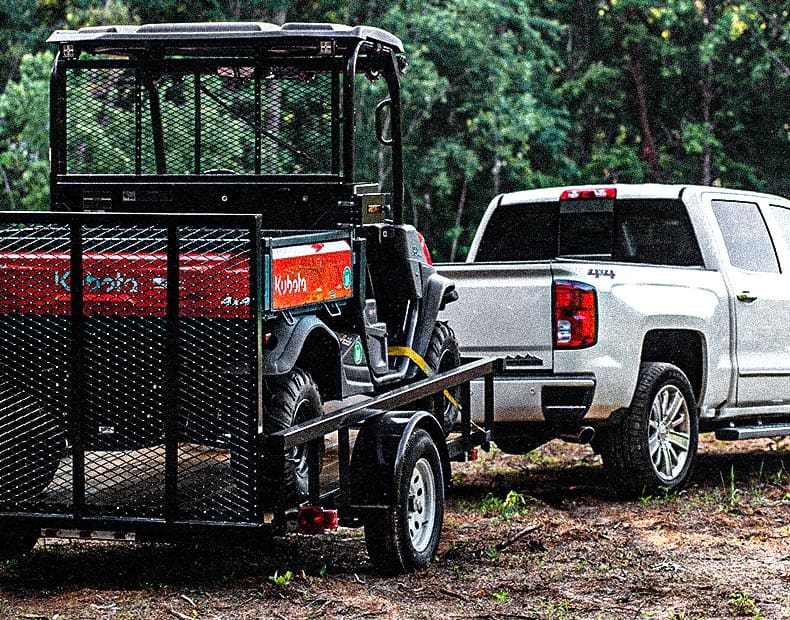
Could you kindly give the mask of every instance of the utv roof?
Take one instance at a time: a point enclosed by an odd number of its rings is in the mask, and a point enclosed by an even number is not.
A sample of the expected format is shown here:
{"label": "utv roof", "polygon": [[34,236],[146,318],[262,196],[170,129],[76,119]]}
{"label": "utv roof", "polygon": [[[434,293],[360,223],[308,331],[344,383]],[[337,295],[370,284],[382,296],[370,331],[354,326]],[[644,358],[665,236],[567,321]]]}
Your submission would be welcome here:
{"label": "utv roof", "polygon": [[144,47],[157,44],[177,48],[213,48],[225,46],[234,47],[238,45],[270,47],[279,43],[298,46],[320,41],[351,42],[368,41],[382,45],[398,52],[403,52],[403,45],[399,38],[382,29],[368,26],[353,26],[325,23],[288,23],[281,26],[262,22],[208,22],[204,23],[173,23],[138,25],[119,25],[82,28],[78,30],[57,30],[49,38],[47,42],[61,44],[76,44],[80,49],[95,51]]}

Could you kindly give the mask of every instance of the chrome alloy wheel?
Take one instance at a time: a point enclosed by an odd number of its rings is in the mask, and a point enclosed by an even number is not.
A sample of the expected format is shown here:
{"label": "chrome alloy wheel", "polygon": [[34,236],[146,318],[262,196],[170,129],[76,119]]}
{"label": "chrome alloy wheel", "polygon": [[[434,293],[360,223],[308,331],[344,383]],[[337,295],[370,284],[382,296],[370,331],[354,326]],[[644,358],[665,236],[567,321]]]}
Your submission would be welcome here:
{"label": "chrome alloy wheel", "polygon": [[408,532],[412,545],[417,552],[422,552],[427,548],[431,541],[436,512],[436,501],[437,497],[435,477],[429,461],[421,457],[416,463],[411,473],[408,492],[407,515]]}
{"label": "chrome alloy wheel", "polygon": [[687,402],[681,391],[673,385],[669,384],[663,386],[655,396],[651,408],[648,433],[648,445],[653,468],[660,479],[667,483],[673,483],[681,473],[689,457],[691,430],[691,422]]}

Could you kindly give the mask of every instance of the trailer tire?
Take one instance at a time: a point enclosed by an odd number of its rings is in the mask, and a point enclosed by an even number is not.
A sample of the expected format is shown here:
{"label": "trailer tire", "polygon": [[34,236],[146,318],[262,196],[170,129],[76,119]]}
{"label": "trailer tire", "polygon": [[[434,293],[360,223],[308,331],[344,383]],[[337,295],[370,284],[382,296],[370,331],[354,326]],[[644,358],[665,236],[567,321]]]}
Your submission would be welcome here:
{"label": "trailer tire", "polygon": [[0,381],[0,502],[22,502],[32,500],[49,486],[57,471],[60,459],[65,449],[65,434],[53,413],[45,408],[41,401],[7,381]]}
{"label": "trailer tire", "polygon": [[676,366],[666,363],[649,362],[642,364],[635,394],[626,416],[621,422],[603,433],[598,444],[610,486],[617,494],[630,497],[652,494],[663,489],[679,490],[689,481],[695,464],[698,441],[698,414],[693,390],[685,374]]}
{"label": "trailer tire", "polygon": [[[263,431],[265,435],[288,429],[295,425],[322,416],[323,410],[319,390],[309,373],[295,366],[291,372],[281,376],[272,377],[267,380],[268,392],[268,402],[264,412]],[[319,465],[323,454],[323,446],[314,447],[307,443],[290,449],[285,455],[264,455],[264,469],[261,473],[262,496],[265,504],[272,505],[282,493],[289,502],[299,502],[308,496],[309,466],[311,459],[311,450],[318,449]],[[283,480],[279,480],[266,469],[266,462],[271,463],[284,456]]]}
{"label": "trailer tire", "polygon": [[0,532],[0,562],[16,559],[30,552],[35,545],[39,537],[40,530],[36,528],[27,528],[23,529],[16,529]]}
{"label": "trailer tire", "polygon": [[[436,374],[457,368],[461,365],[461,358],[459,344],[453,331],[446,322],[436,321],[424,358],[429,368]],[[444,394],[440,393],[424,402],[418,404],[417,408],[423,408],[433,413],[443,428],[445,435],[449,434],[458,416],[459,410]],[[461,391],[459,385],[447,390],[455,401],[459,403]]]}
{"label": "trailer tire", "polygon": [[435,443],[426,431],[418,429],[409,438],[400,461],[396,466],[394,485],[394,505],[385,511],[373,513],[366,517],[364,527],[366,544],[371,561],[381,571],[387,573],[403,572],[423,568],[434,558],[439,542],[444,514],[444,484],[441,460]]}

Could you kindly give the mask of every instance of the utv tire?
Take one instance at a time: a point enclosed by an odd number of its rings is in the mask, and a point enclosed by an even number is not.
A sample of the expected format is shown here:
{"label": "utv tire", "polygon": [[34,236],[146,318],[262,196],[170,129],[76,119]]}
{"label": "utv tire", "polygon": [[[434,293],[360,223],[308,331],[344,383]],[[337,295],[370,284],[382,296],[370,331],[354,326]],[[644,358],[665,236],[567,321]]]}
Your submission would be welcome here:
{"label": "utv tire", "polygon": [[[288,429],[295,425],[321,416],[323,412],[320,394],[316,385],[309,373],[295,367],[290,373],[268,379],[268,405],[264,411],[263,431],[265,435]],[[319,464],[323,455],[322,447],[315,448],[309,444],[303,444],[288,450],[285,455],[265,455],[263,462],[264,470],[261,475],[264,503],[273,506],[281,495],[290,503],[303,501],[308,495],[309,469],[311,458],[311,450],[318,450]],[[282,482],[265,469],[268,463],[274,463],[284,458],[284,469]]]}
{"label": "utv tire", "polygon": [[32,500],[48,487],[53,480],[65,448],[65,436],[62,428],[51,411],[47,410],[39,400],[7,381],[0,381],[0,503],[10,502],[14,503]]}
{"label": "utv tire", "polygon": [[33,548],[38,540],[40,531],[36,528],[13,530],[0,532],[0,562],[16,559],[30,552]]}
{"label": "utv tire", "polygon": [[694,468],[698,443],[698,415],[694,393],[686,375],[672,364],[651,362],[642,364],[635,394],[625,418],[621,423],[605,432],[600,444],[601,456],[610,485],[617,494],[631,497],[643,495],[651,495],[660,490],[679,490],[689,481]]}
{"label": "utv tire", "polygon": [[[452,329],[444,322],[436,322],[427,349],[424,359],[429,368],[436,374],[457,368],[461,365],[461,358],[458,341]],[[449,434],[458,416],[459,410],[444,394],[440,393],[418,406],[424,407],[436,416],[444,431],[445,435]],[[460,387],[456,386],[447,390],[457,404],[460,400]]]}
{"label": "utv tire", "polygon": [[381,571],[387,573],[397,573],[423,568],[435,557],[443,522],[444,510],[444,483],[440,457],[436,446],[428,433],[417,429],[410,438],[396,470],[393,495],[395,506],[384,511],[371,514],[365,519],[364,528],[367,550],[373,564]]}

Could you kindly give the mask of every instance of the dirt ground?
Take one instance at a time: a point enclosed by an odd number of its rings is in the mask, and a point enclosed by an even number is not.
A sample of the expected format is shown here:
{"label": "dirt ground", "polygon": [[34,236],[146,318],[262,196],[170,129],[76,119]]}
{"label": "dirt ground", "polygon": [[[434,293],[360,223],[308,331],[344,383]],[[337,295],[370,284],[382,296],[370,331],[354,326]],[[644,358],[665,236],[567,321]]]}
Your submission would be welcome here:
{"label": "dirt ground", "polygon": [[426,618],[667,618],[675,619],[748,617],[769,619],[790,618],[790,442],[764,440],[726,444],[706,438],[692,485],[680,494],[629,501],[615,500],[608,492],[600,463],[589,448],[553,442],[527,456],[513,457],[494,451],[477,462],[455,466],[439,556],[425,571],[388,578],[377,574],[368,563],[361,531],[344,529],[321,537],[289,536],[269,552],[211,547],[41,541],[28,557],[0,566],[0,618],[45,619]]}

